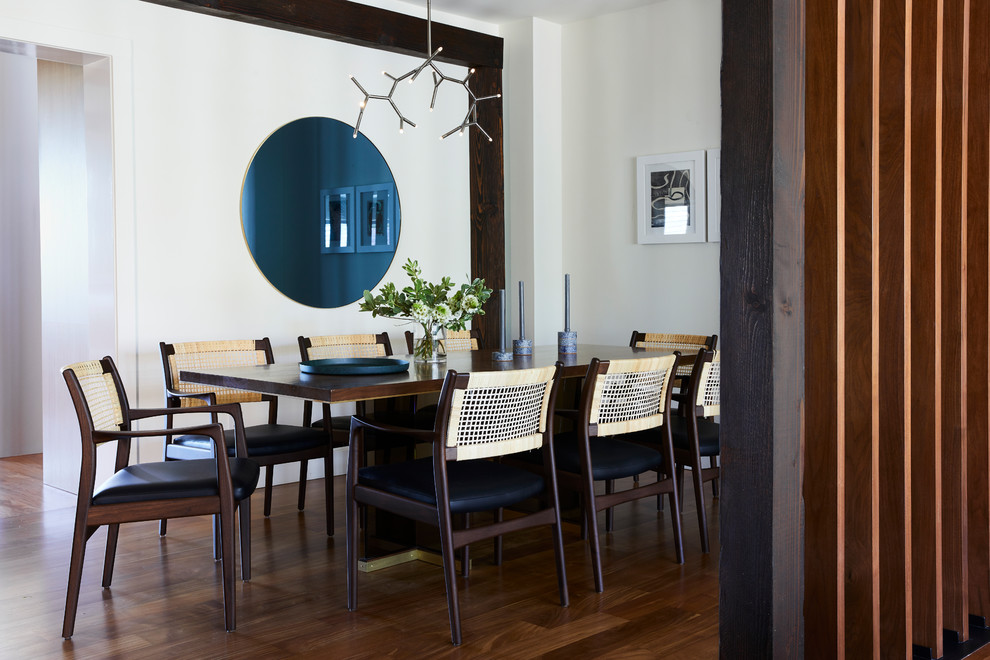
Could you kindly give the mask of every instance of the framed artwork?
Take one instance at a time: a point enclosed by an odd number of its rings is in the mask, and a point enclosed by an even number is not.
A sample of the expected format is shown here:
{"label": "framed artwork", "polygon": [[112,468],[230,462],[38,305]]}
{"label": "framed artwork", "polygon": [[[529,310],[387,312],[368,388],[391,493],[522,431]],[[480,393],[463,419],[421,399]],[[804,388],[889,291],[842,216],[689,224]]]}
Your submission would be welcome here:
{"label": "framed artwork", "polygon": [[355,251],[356,236],[354,202],[354,188],[349,186],[340,188],[321,190],[321,253],[351,253]]}
{"label": "framed artwork", "polygon": [[705,151],[694,151],[637,157],[637,180],[638,244],[705,242],[706,210],[706,180],[704,175]]}
{"label": "framed artwork", "polygon": [[707,154],[707,188],[708,198],[707,221],[707,242],[720,243],[720,149],[708,149]]}
{"label": "framed artwork", "polygon": [[393,183],[382,183],[355,187],[358,209],[358,233],[356,247],[357,252],[383,252],[394,251],[396,238],[394,220],[395,188]]}

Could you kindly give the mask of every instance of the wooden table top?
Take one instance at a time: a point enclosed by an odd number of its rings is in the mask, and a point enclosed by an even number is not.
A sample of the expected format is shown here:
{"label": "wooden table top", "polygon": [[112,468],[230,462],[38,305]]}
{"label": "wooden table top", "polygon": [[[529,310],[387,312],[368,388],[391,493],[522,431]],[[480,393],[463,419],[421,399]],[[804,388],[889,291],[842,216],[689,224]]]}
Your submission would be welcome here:
{"label": "wooden table top", "polygon": [[207,370],[182,370],[179,378],[184,381],[332,403],[350,402],[440,391],[448,369],[462,372],[511,370],[553,365],[558,360],[563,363],[562,377],[583,377],[592,358],[607,359],[628,359],[656,352],[625,346],[579,345],[576,354],[558,355],[556,345],[534,347],[533,357],[517,358],[510,362],[493,362],[491,350],[468,351],[449,353],[445,363],[438,365],[415,364],[411,355],[397,355],[393,357],[410,360],[408,372],[346,376],[306,374],[300,372],[298,362],[256,366],[217,368]]}

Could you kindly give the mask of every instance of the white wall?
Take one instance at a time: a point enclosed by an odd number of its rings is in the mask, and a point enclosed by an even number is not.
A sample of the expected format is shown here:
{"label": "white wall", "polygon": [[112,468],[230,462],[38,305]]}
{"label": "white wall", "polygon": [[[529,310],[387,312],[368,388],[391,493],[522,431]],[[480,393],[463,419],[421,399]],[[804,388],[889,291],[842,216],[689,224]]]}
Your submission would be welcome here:
{"label": "white wall", "polygon": [[[357,305],[328,310],[308,308],[286,299],[260,275],[246,247],[240,225],[239,205],[242,180],[255,149],[277,127],[304,116],[327,116],[354,123],[361,95],[347,77],[353,73],[370,91],[387,92],[382,70],[405,73],[416,59],[129,0],[0,0],[0,37],[71,48],[86,34],[96,43],[126,44],[114,59],[114,143],[131,145],[132,160],[115,148],[117,298],[118,360],[123,363],[132,404],[158,407],[163,399],[159,341],[271,337],[278,361],[298,361],[297,335],[391,330],[393,345],[402,347],[401,328],[357,311]],[[361,127],[392,167],[402,205],[403,228],[394,262],[385,280],[403,281],[400,265],[409,257],[418,259],[429,279],[448,274],[458,280],[470,271],[469,239],[468,140],[438,140],[438,136],[460,122],[464,109],[453,88],[442,90],[436,111],[428,112],[431,83],[423,79],[400,90],[400,107],[419,126],[400,135],[388,105],[370,105]],[[285,401],[279,410],[282,420],[301,419],[301,403]],[[116,95],[118,80],[125,80],[130,95],[123,100]],[[463,75],[463,69],[447,66],[452,75]]]}
{"label": "white wall", "polygon": [[563,25],[563,156],[562,160],[563,268],[572,274],[572,325],[582,343],[625,344],[632,330],[709,334],[719,332],[719,252],[717,243],[638,245],[636,241],[636,197],[635,160],[637,156],[719,147],[720,133],[721,3],[717,0],[665,0],[648,6]]}
{"label": "white wall", "polygon": [[40,240],[38,214],[38,96],[36,64],[33,58],[0,52],[0,125],[0,457],[41,452],[42,444],[39,421],[41,417],[41,380],[40,365],[41,343]]}

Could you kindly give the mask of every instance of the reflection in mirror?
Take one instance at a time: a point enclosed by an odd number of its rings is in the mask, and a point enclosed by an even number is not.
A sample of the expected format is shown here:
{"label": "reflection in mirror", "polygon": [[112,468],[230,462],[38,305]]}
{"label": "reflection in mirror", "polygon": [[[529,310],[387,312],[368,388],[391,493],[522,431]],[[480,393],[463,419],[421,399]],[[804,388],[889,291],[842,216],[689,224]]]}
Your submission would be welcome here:
{"label": "reflection in mirror", "polygon": [[344,306],[361,298],[365,289],[373,289],[383,278],[393,258],[400,231],[400,207],[393,176],[379,150],[361,133],[353,139],[353,127],[332,118],[309,117],[281,126],[261,145],[250,164],[242,190],[241,211],[245,239],[256,264],[271,284],[288,297],[307,306],[326,308]]}

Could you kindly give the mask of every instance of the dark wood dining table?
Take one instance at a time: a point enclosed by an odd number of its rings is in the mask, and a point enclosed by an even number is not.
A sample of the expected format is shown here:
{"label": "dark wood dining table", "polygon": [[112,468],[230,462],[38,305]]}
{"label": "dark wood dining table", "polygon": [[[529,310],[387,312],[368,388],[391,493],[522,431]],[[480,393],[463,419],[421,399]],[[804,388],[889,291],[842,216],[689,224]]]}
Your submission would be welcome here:
{"label": "dark wood dining table", "polygon": [[518,358],[510,362],[494,362],[490,350],[454,352],[447,355],[446,362],[435,365],[414,363],[411,355],[393,356],[410,362],[408,371],[396,373],[340,376],[301,373],[298,362],[256,366],[182,370],[180,380],[328,403],[341,403],[437,392],[441,389],[447,370],[462,372],[511,370],[553,365],[557,360],[562,363],[562,378],[583,377],[592,358],[615,360],[642,357],[656,352],[627,346],[579,345],[575,354],[558,354],[556,345],[534,347],[532,357]]}

